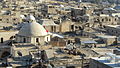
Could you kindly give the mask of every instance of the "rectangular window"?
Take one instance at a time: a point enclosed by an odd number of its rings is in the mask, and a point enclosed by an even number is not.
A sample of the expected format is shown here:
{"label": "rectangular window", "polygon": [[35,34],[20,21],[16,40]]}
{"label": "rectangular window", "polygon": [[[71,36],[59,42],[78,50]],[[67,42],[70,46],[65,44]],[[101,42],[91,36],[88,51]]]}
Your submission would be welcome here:
{"label": "rectangular window", "polygon": [[71,25],[71,29],[74,30],[74,25]]}
{"label": "rectangular window", "polygon": [[3,20],[1,19],[0,19],[1,22]]}
{"label": "rectangular window", "polygon": [[111,19],[108,20],[111,21]]}
{"label": "rectangular window", "polygon": [[47,37],[47,41],[49,41],[49,37]]}

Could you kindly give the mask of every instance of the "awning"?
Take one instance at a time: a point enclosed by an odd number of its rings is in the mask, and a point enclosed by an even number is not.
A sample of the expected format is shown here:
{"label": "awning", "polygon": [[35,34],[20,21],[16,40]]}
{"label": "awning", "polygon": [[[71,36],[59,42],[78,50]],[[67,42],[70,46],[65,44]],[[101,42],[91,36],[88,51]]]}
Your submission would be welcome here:
{"label": "awning", "polygon": [[93,40],[90,40],[86,41],[81,41],[82,44],[96,44],[97,42]]}

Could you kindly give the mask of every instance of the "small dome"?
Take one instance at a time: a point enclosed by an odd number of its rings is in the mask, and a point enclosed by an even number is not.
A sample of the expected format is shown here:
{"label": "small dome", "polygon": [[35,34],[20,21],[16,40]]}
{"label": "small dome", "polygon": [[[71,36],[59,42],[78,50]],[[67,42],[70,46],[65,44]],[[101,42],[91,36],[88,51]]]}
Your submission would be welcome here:
{"label": "small dome", "polygon": [[38,23],[34,23],[36,22],[32,23],[28,23],[23,26],[20,30],[18,34],[18,35],[23,36],[43,36],[47,35],[47,33],[43,26]]}

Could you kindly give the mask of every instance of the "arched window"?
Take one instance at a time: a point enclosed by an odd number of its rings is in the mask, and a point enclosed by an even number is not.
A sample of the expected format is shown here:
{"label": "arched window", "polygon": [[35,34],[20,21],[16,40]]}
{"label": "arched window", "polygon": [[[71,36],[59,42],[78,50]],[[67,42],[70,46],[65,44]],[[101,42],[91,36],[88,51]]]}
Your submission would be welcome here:
{"label": "arched window", "polygon": [[23,42],[26,43],[26,38],[23,38]]}
{"label": "arched window", "polygon": [[17,54],[20,56],[22,56],[22,53],[19,51],[17,51]]}
{"label": "arched window", "polygon": [[3,36],[1,39],[1,43],[3,43]]}
{"label": "arched window", "polygon": [[2,53],[1,58],[4,58],[10,55],[10,52],[6,51]]}
{"label": "arched window", "polygon": [[69,39],[67,43],[70,44],[71,41]]}
{"label": "arched window", "polygon": [[36,42],[39,42],[39,38],[36,38]]}
{"label": "arched window", "polygon": [[104,22],[104,19],[102,19],[102,22]]}

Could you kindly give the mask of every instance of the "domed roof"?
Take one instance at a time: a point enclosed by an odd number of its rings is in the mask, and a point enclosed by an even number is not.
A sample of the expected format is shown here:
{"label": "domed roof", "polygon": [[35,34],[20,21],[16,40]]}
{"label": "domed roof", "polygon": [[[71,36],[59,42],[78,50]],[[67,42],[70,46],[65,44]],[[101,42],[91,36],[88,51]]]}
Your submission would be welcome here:
{"label": "domed roof", "polygon": [[34,22],[35,23],[28,23],[23,26],[20,30],[18,34],[18,35],[23,36],[43,36],[47,35],[47,33],[43,26],[38,23]]}

